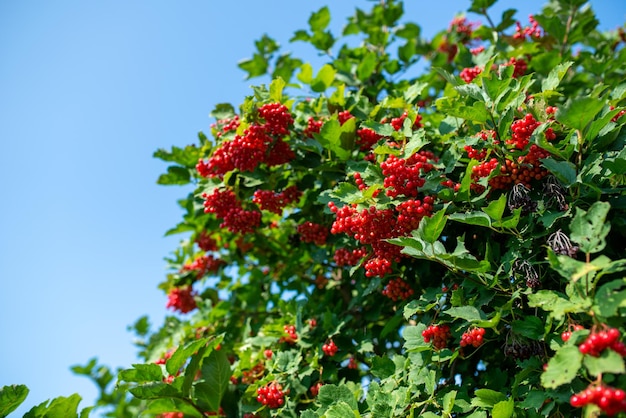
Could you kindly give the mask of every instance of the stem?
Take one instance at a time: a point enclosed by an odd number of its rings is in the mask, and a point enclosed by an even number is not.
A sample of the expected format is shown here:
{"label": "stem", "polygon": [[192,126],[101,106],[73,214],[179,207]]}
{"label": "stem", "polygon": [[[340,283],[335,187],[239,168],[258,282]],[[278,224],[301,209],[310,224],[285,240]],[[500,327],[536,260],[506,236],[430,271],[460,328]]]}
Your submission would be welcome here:
{"label": "stem", "polygon": [[487,20],[491,28],[495,31],[496,31],[496,27],[492,20],[488,14],[487,12],[487,8],[483,8],[481,11]]}
{"label": "stem", "polygon": [[568,17],[568,19],[566,23],[566,28],[562,43],[560,54],[561,58],[565,52],[565,50],[567,45],[569,34],[571,30],[571,25],[574,17],[576,13],[577,9],[576,7],[573,7]]}

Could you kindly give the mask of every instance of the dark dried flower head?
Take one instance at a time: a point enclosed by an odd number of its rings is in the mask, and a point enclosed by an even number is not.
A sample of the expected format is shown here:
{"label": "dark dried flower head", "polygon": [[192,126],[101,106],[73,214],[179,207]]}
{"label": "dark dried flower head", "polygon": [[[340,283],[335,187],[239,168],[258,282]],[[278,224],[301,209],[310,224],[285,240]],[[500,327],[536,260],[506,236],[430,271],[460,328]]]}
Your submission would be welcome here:
{"label": "dark dried flower head", "polygon": [[551,175],[546,177],[546,181],[544,184],[543,191],[546,198],[546,206],[550,206],[554,203],[556,203],[561,211],[565,211],[569,207],[565,199],[565,190],[556,178],[555,176]]}
{"label": "dark dried flower head", "polygon": [[578,246],[573,246],[568,236],[559,229],[559,230],[549,236],[547,242],[550,247],[556,254],[565,255],[570,257],[574,257],[579,250]]}
{"label": "dark dried flower head", "polygon": [[510,210],[521,208],[523,213],[531,213],[537,211],[537,203],[532,200],[529,195],[530,191],[524,184],[520,183],[514,185],[509,194],[507,201],[508,206]]}
{"label": "dark dried flower head", "polygon": [[513,264],[513,273],[522,276],[526,280],[526,284],[529,288],[534,289],[540,287],[541,283],[538,274],[534,268],[529,262],[525,260],[517,259]]}

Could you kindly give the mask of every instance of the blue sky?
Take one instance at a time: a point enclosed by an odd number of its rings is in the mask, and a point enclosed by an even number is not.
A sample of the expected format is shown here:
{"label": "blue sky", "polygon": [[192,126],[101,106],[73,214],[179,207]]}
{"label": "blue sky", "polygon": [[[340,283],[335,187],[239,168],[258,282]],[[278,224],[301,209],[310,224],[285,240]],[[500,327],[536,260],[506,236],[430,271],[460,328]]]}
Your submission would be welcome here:
{"label": "blue sky", "polygon": [[[0,202],[0,386],[17,383],[28,385],[32,391],[16,417],[48,398],[79,392],[84,399],[82,406],[92,405],[97,392],[87,379],[74,376],[68,368],[96,355],[103,364],[126,367],[136,360],[132,336],[125,328],[146,313],[157,326],[165,315],[165,297],[156,287],[165,276],[165,258],[181,237],[163,238],[163,233],[178,222],[181,214],[175,202],[189,190],[155,185],[156,178],[167,167],[151,155],[158,148],[194,143],[198,131],[209,131],[209,113],[216,103],[231,102],[237,106],[249,91],[249,85],[267,80],[246,81],[235,63],[253,53],[253,41],[266,32],[303,59],[315,58],[315,52],[305,45],[286,42],[295,30],[305,27],[309,14],[327,3],[319,0],[227,1],[110,0],[106,1],[48,0],[0,1],[0,171],[2,198]],[[406,1],[406,18],[419,22],[426,37],[446,27],[453,16],[469,7],[469,0],[437,2]],[[591,1],[604,29],[614,29],[625,21],[626,5],[622,0]],[[365,9],[372,3],[364,0],[340,0],[330,5],[336,33],[356,6]],[[518,18],[525,24],[529,13],[540,10],[543,1],[501,1],[497,10],[518,7]]]}

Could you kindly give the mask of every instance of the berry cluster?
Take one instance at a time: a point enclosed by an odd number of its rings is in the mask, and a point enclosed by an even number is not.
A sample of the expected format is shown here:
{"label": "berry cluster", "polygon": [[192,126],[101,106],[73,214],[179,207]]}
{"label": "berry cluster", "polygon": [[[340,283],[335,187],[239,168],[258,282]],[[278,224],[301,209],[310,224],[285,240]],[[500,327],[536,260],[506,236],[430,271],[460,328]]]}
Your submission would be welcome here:
{"label": "berry cluster", "polygon": [[323,383],[322,382],[318,382],[316,383],[310,387],[310,391],[312,395],[312,396],[316,397],[319,393],[319,389],[323,386]]}
{"label": "berry cluster", "polygon": [[200,278],[209,273],[213,273],[217,272],[220,267],[226,263],[222,259],[217,259],[211,255],[198,256],[193,262],[184,265],[182,269],[184,271],[192,271],[196,273],[196,277]]}
{"label": "berry cluster", "polygon": [[196,238],[195,241],[198,245],[200,249],[207,252],[212,251],[217,251],[217,243],[215,239],[208,235],[206,231],[202,231]]}
{"label": "berry cluster", "polygon": [[335,251],[333,258],[338,267],[349,266],[354,266],[359,264],[360,260],[367,255],[367,250],[363,247],[355,249],[349,250],[344,248],[340,248]]}
{"label": "berry cluster", "polygon": [[582,391],[571,396],[570,403],[573,407],[582,407],[589,404],[596,404],[603,412],[609,416],[613,416],[620,412],[626,411],[626,394],[624,390],[615,388],[601,384],[596,386],[592,384]]}
{"label": "berry cluster", "polygon": [[263,363],[258,363],[251,369],[242,371],[242,383],[247,384],[251,384],[258,380],[262,378],[265,373],[265,367]]}
{"label": "berry cluster", "polygon": [[[392,118],[391,122],[390,122],[392,126],[396,131],[401,131],[399,130],[403,128],[404,120],[408,117],[408,113],[405,111],[401,116],[396,118]],[[423,126],[421,123],[422,117],[421,115],[417,115],[412,127],[414,129],[418,129],[422,127]]]}
{"label": "berry cluster", "polygon": [[194,296],[196,295],[192,290],[192,286],[187,286],[183,287],[175,287],[170,290],[168,294],[168,300],[165,308],[170,308],[173,310],[183,313],[187,313],[197,308],[197,305]]}
{"label": "berry cluster", "polygon": [[459,41],[464,44],[470,41],[472,36],[474,24],[468,21],[465,16],[457,16],[451,21],[449,25],[448,32],[454,32],[460,37]]}
{"label": "berry cluster", "polygon": [[542,33],[538,23],[535,19],[533,15],[529,15],[529,21],[531,24],[531,26],[526,26],[522,28],[520,21],[516,22],[516,30],[513,35],[513,39],[520,40],[524,40],[528,37],[538,39],[542,37]]}
{"label": "berry cluster", "polygon": [[383,137],[371,129],[367,128],[360,128],[356,132],[358,138],[356,141],[357,144],[362,151],[367,151],[371,149],[371,148]]}
{"label": "berry cluster", "polygon": [[530,138],[534,131],[540,124],[533,116],[531,113],[527,113],[524,118],[514,121],[511,126],[512,138],[505,141],[507,144],[511,145],[520,150],[524,149],[528,144]]}
{"label": "berry cluster", "polygon": [[459,75],[466,83],[471,83],[481,72],[482,74],[482,68],[478,66],[474,66],[476,67],[471,67],[465,68],[461,71]]}
{"label": "berry cluster", "polygon": [[211,125],[211,128],[217,131],[215,134],[216,138],[220,138],[224,133],[231,131],[236,131],[240,124],[240,119],[238,115],[236,115],[231,118],[217,120],[217,122]]}
{"label": "berry cluster", "polygon": [[417,229],[422,218],[431,216],[433,210],[434,198],[431,196],[426,196],[421,200],[409,199],[399,204],[396,208],[398,213],[397,218],[397,224],[395,229],[396,233],[394,235],[401,236],[407,235],[414,230]]}
{"label": "berry cluster", "polygon": [[296,329],[294,325],[285,325],[283,329],[287,335],[288,336],[282,336],[279,341],[280,343],[285,342],[289,344],[295,344],[298,338],[298,336],[296,332]]}
{"label": "berry cluster", "polygon": [[257,401],[270,408],[278,408],[284,404],[284,393],[282,385],[276,381],[272,381],[266,385],[261,387],[257,389]]}
{"label": "berry cluster", "polygon": [[322,349],[322,350],[326,356],[332,357],[333,356],[337,353],[338,349],[338,348],[332,339],[323,344]]}
{"label": "berry cluster", "polygon": [[307,122],[307,127],[304,129],[303,133],[305,137],[312,138],[314,134],[318,133],[320,132],[324,122],[321,120],[317,120],[310,116]]}
{"label": "berry cluster", "polygon": [[291,186],[278,193],[271,190],[256,190],[252,199],[262,210],[266,210],[277,214],[281,214],[284,207],[298,200],[301,196],[302,192],[298,190],[296,186]]}
{"label": "berry cluster", "polygon": [[366,277],[383,277],[388,274],[392,273],[392,263],[389,259],[381,257],[371,257],[365,262],[364,267],[366,271]]}
{"label": "berry cluster", "polygon": [[419,152],[406,159],[399,158],[394,155],[390,155],[380,166],[385,177],[383,184],[387,190],[386,194],[391,197],[396,197],[399,195],[404,195],[408,197],[417,197],[419,190],[417,190],[425,184],[425,180],[422,176],[423,173],[427,173],[433,168],[432,164],[428,162],[429,155],[423,152]]}
{"label": "berry cluster", "polygon": [[460,346],[462,347],[469,346],[478,347],[482,345],[485,332],[485,328],[473,328],[462,334],[461,339]]}
{"label": "berry cluster", "polygon": [[302,224],[298,225],[297,231],[300,235],[302,242],[313,243],[320,246],[325,244],[328,234],[328,229],[326,226],[307,221]]}
{"label": "berry cluster", "polygon": [[261,212],[244,210],[232,190],[227,190],[223,191],[216,188],[211,194],[203,193],[202,196],[205,200],[204,205],[206,213],[214,213],[218,219],[223,219],[220,228],[227,228],[231,232],[244,234],[253,232],[259,225],[261,220]]}
{"label": "berry cluster", "polygon": [[406,282],[400,278],[394,278],[383,288],[382,294],[390,299],[395,302],[399,300],[405,300],[412,296],[414,292],[410,285]]}
{"label": "berry cluster", "polygon": [[264,128],[270,133],[274,135],[281,136],[287,135],[289,132],[289,126],[293,124],[293,119],[287,107],[279,103],[270,103],[262,106],[258,109],[259,116],[265,120]]}
{"label": "berry cluster", "polygon": [[351,111],[346,110],[345,110],[338,113],[338,120],[342,126],[347,120],[356,117],[349,112]]}
{"label": "berry cluster", "polygon": [[[579,325],[577,324],[570,328],[569,327],[568,330],[569,331],[564,331],[561,335],[561,339],[565,342],[569,341],[569,340],[571,336],[572,332],[582,330],[585,328],[581,325]],[[571,329],[574,331],[570,331],[569,329]]]}
{"label": "berry cluster", "polygon": [[358,364],[356,359],[354,358],[356,357],[350,357],[346,368],[351,369],[355,370],[358,369]]}
{"label": "berry cluster", "polygon": [[430,343],[432,340],[433,346],[437,349],[442,349],[446,348],[448,339],[452,336],[448,325],[429,325],[422,333],[422,335],[425,343]]}
{"label": "berry cluster", "polygon": [[579,349],[582,354],[586,354],[597,357],[606,349],[611,349],[623,356],[626,356],[626,345],[620,341],[621,334],[619,330],[615,328],[608,328],[598,332],[592,332],[579,347]]}
{"label": "berry cluster", "polygon": [[545,349],[544,348],[539,341],[524,342],[517,340],[513,340],[506,343],[504,347],[504,353],[506,357],[510,357],[517,360],[525,360],[529,359],[532,355],[541,355],[545,353]]}

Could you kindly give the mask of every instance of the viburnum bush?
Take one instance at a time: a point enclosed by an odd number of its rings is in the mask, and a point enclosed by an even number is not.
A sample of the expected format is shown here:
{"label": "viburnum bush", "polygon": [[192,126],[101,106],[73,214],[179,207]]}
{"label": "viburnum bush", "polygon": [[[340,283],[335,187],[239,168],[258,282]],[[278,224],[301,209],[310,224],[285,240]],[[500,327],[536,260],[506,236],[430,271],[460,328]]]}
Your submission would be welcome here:
{"label": "viburnum bush", "polygon": [[135,324],[144,363],[120,372],[115,389],[108,386],[112,379],[92,362],[74,370],[90,377],[102,388],[101,404],[113,407],[109,416],[346,417],[515,417],[626,416],[625,387],[626,243],[626,54],[624,29],[601,34],[592,9],[579,0],[553,0],[532,17],[517,21],[514,10],[505,11],[500,22],[488,10],[495,0],[474,0],[468,11],[481,16],[479,23],[460,15],[430,41],[421,38],[418,24],[404,21],[402,2],[386,0],[351,16],[340,36],[327,30],[331,13],[324,7],[310,16],[308,29],[295,32],[293,42],[307,42],[327,59],[319,68],[285,53],[267,35],[257,42],[254,58],[239,64],[251,77],[270,76],[271,83],[255,87],[239,107],[220,103],[212,113],[211,138],[201,133],[197,144],[156,151],[155,156],[173,164],[159,180],[161,184],[192,184],[195,190],[180,202],[185,216],[168,234],[185,233],[187,237],[168,260],[172,271],[161,285],[173,314],[155,331],[144,317]]}

